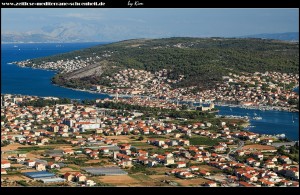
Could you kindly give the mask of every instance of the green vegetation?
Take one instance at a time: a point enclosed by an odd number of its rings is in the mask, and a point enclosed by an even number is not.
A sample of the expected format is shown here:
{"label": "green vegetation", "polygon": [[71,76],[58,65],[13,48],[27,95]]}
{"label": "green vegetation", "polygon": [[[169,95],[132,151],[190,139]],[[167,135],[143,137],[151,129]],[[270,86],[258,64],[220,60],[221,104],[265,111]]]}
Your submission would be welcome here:
{"label": "green vegetation", "polygon": [[277,151],[278,151],[279,154],[287,156],[291,159],[297,162],[299,162],[299,147],[295,145],[288,148],[289,149],[289,153],[288,153],[284,150],[286,149],[285,146],[283,146],[279,147]]}
{"label": "green vegetation", "polygon": [[54,140],[50,140],[49,143],[50,144],[70,144],[64,139],[58,139]]}
{"label": "green vegetation", "polygon": [[18,180],[20,181],[16,181],[19,185],[24,186],[29,186],[29,184],[24,180]]}
{"label": "green vegetation", "polygon": [[[133,167],[132,166],[128,172],[131,177],[132,175],[130,174],[141,173],[148,175],[152,175],[156,173],[155,171],[151,170],[146,166],[139,164],[135,164]],[[139,178],[141,178],[140,176]]]}
{"label": "green vegetation", "polygon": [[51,106],[58,104],[70,104],[71,102],[71,100],[67,98],[62,98],[58,100],[46,100],[39,98],[39,99],[31,101],[23,102],[20,104],[21,107],[26,106],[40,107]]}
{"label": "green vegetation", "polygon": [[6,140],[2,141],[1,142],[1,147],[4,147],[10,144],[10,142]]}
{"label": "green vegetation", "polygon": [[87,165],[84,163],[88,160],[85,158],[81,158],[67,157],[67,161],[63,162],[66,164],[74,164],[79,166],[83,166]]}
{"label": "green vegetation", "polygon": [[221,76],[227,75],[229,71],[234,73],[243,72],[260,72],[271,71],[288,72],[297,73],[299,70],[299,43],[290,43],[273,40],[253,39],[225,38],[178,38],[128,40],[105,45],[101,45],[89,48],[58,55],[45,57],[32,60],[33,63],[40,64],[44,62],[73,59],[80,55],[82,60],[93,56],[92,54],[99,56],[106,54],[111,56],[94,60],[94,64],[104,67],[105,70],[103,74],[86,77],[67,79],[73,73],[61,74],[57,74],[52,81],[57,84],[77,88],[86,88],[94,84],[100,84],[109,86],[109,82],[105,77],[121,69],[129,68],[140,69],[154,72],[164,69],[168,69],[173,71],[167,76],[171,79],[177,79],[181,75],[185,75],[185,79],[173,86],[178,87],[196,85],[204,87],[213,86],[214,82],[220,80]]}
{"label": "green vegetation", "polygon": [[106,183],[100,182],[99,182],[95,185],[98,186],[103,186],[110,187],[114,186],[114,185]]}
{"label": "green vegetation", "polygon": [[22,172],[15,170],[18,168],[13,167],[12,166],[10,170],[7,170],[7,175],[20,175],[21,173]]}
{"label": "green vegetation", "polygon": [[149,154],[153,155],[151,154],[162,154],[160,155],[165,154],[165,152],[171,152],[174,150],[171,148],[166,149],[158,148],[150,148],[148,149],[149,153]]}
{"label": "green vegetation", "polygon": [[241,163],[245,163],[247,158],[249,158],[249,156],[241,156],[235,155],[236,162],[237,161]]}
{"label": "green vegetation", "polygon": [[57,169],[51,169],[48,171],[55,174],[59,173],[59,170]]}
{"label": "green vegetation", "polygon": [[7,122],[6,116],[5,115],[1,115],[1,122],[4,121],[2,122]]}
{"label": "green vegetation", "polygon": [[297,99],[289,99],[288,102],[290,105],[296,105],[298,110],[299,108],[299,100]]}
{"label": "green vegetation", "polygon": [[133,146],[138,147],[144,146],[143,147],[149,146],[149,144],[142,142],[133,142],[129,143]]}
{"label": "green vegetation", "polygon": [[18,150],[23,151],[32,152],[30,151],[37,150],[44,150],[48,149],[52,150],[55,148],[53,147],[48,147],[50,146],[45,147],[33,146],[31,147],[18,147]]}
{"label": "green vegetation", "polygon": [[142,111],[145,115],[145,117],[170,116],[168,117],[177,118],[181,118],[192,119],[203,120],[208,118],[212,119],[216,115],[213,113],[205,112],[194,110],[182,110],[178,111],[176,110],[162,109],[155,107],[145,107],[137,105],[126,104],[121,102],[107,102],[103,103],[98,103],[96,107],[113,109],[124,110],[137,110]]}
{"label": "green vegetation", "polygon": [[192,138],[189,138],[190,144],[193,145],[206,145],[211,146],[215,145],[219,142],[223,142],[226,140],[218,139],[213,139],[206,137],[200,136],[196,136],[198,137],[193,136]]}
{"label": "green vegetation", "polygon": [[[147,138],[154,138],[165,139],[165,137],[164,136],[156,135],[146,135]],[[179,131],[178,130],[178,132],[179,132]]]}

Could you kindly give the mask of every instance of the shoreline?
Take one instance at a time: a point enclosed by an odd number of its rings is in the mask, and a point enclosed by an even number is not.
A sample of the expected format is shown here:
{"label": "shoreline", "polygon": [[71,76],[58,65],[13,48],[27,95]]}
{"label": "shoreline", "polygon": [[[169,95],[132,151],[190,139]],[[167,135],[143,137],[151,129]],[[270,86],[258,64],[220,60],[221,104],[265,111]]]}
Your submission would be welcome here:
{"label": "shoreline", "polygon": [[266,111],[280,111],[284,112],[299,113],[299,110],[291,110],[283,109],[286,107],[269,106],[248,106],[233,104],[219,103],[215,103],[216,106],[229,107],[235,107],[243,109],[255,110]]}
{"label": "shoreline", "polygon": [[[274,136],[274,134],[268,133],[263,133],[257,132],[252,130],[251,128],[253,124],[252,125],[252,121],[250,118],[249,120],[245,120],[241,126],[242,126],[244,131],[256,133],[260,134],[264,134],[270,136]],[[18,94],[2,93],[1,94],[1,95],[5,95],[20,96],[29,96],[41,98],[45,98],[45,96],[30,95]],[[59,98],[61,97],[56,97],[52,96],[51,97],[55,98]],[[78,89],[76,90],[82,91],[84,90],[80,90]],[[77,99],[71,99],[74,100],[79,100]],[[51,96],[46,96],[49,97]],[[74,90],[73,88],[72,90]],[[222,116],[224,116],[223,114]]]}
{"label": "shoreline", "polygon": [[[216,106],[229,107],[237,107],[243,109],[259,110],[264,111],[268,110],[269,111],[278,111],[295,113],[299,113],[299,110],[290,110],[284,109],[285,107],[267,106],[246,106],[234,104],[230,104],[214,102],[214,103]],[[116,97],[116,94],[104,93],[97,92],[85,89],[81,89],[71,88],[63,86],[58,85],[53,83],[50,83],[56,86],[77,91],[85,92],[93,94],[106,95],[110,96],[109,97],[109,98],[113,98]],[[135,96],[136,95],[118,94],[118,97],[121,98],[126,98]],[[153,98],[153,97],[141,95],[137,95],[137,96],[146,98],[149,97],[150,99]],[[168,101],[174,102],[177,100],[170,100]],[[188,101],[184,103],[188,103],[192,102],[194,101]]]}
{"label": "shoreline", "polygon": [[[72,90],[77,91],[85,92],[93,94],[106,95],[110,96],[108,97],[107,98],[111,97],[110,98],[114,97],[113,96],[113,94],[103,93],[94,92],[89,90],[80,89],[67,87],[58,85],[59,84],[55,84],[51,82],[51,84],[58,87],[62,87],[63,88]],[[70,99],[72,99],[71,97]]]}
{"label": "shoreline", "polygon": [[[288,112],[295,113],[293,112],[299,113],[299,110],[288,110],[284,109],[285,107],[266,106],[247,106],[232,104],[218,103],[214,103],[215,105],[225,107],[237,107],[243,109],[259,110],[264,111],[268,110],[269,111],[277,111]],[[101,94],[110,96],[112,98],[116,97],[116,94],[102,93],[96,92],[89,90],[80,89],[76,89],[65,87],[63,88],[65,88],[73,90],[85,92],[95,94]],[[121,98],[131,97],[131,98],[135,95],[118,94],[118,97]],[[139,95],[137,96],[147,98],[147,97],[151,98],[153,98],[149,96]],[[193,102],[194,103],[193,101],[188,101],[187,103]],[[171,102],[175,102],[175,100],[171,100]],[[56,85],[56,84],[51,83],[54,85]],[[59,86],[61,87],[63,87],[64,86]],[[58,86],[60,85],[57,85]]]}
{"label": "shoreline", "polygon": [[18,65],[15,61],[13,62],[6,63],[9,65],[15,65],[21,68],[30,68],[35,70],[39,70],[48,71],[55,72],[56,75],[58,72],[58,70],[49,69],[39,68],[27,66],[22,66]]}
{"label": "shoreline", "polygon": [[[275,111],[279,111],[288,112],[295,113],[293,112],[299,113],[299,110],[295,109],[288,108],[284,107],[270,106],[258,105],[260,106],[247,106],[236,104],[232,104],[217,102],[213,102],[215,105],[220,106],[236,107],[244,109],[249,109],[265,111],[266,110]],[[117,94],[103,93],[94,91],[86,89],[80,89],[67,87],[56,84],[54,84],[51,80],[51,84],[56,86],[72,90],[77,91],[85,92],[93,94],[106,95],[110,97],[106,97],[111,99],[117,96],[115,95]],[[21,65],[16,64],[16,62],[9,62],[11,63],[18,66],[18,67],[25,68],[29,68],[41,70],[56,72],[53,74],[59,74],[59,70],[46,69],[40,68],[36,68],[24,66],[19,66]],[[118,94],[118,97],[123,98],[131,98],[135,96],[135,95],[123,94]],[[142,95],[137,95],[138,96],[140,97],[153,98],[153,97]],[[293,92],[297,87],[298,89],[299,85],[295,85],[293,88]],[[185,101],[185,103],[195,103],[195,101]],[[169,101],[174,102],[177,100],[169,99]]]}

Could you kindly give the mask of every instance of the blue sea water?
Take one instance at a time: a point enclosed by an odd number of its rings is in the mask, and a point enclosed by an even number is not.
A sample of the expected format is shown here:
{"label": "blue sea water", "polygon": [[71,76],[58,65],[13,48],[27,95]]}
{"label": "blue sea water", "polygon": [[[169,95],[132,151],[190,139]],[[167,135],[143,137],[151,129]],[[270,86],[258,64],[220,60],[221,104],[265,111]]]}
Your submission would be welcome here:
{"label": "blue sea water", "polygon": [[20,61],[39,57],[48,56],[71,51],[86,48],[104,43],[65,43],[59,44],[51,43],[41,43],[39,44],[1,44],[1,93],[20,94],[25,95],[48,96],[64,97],[68,98],[77,99],[90,99],[105,98],[110,96],[103,94],[95,94],[84,92],[77,91],[52,85],[50,79],[55,75],[56,71],[48,71],[36,69],[28,68],[21,68],[13,64],[7,64],[14,61]]}
{"label": "blue sea water", "polygon": [[[249,131],[262,134],[272,134],[270,135],[279,134],[285,134],[288,139],[295,140],[299,140],[299,113],[286,112],[282,111],[268,110],[265,111],[253,109],[245,109],[236,107],[220,106],[216,106],[219,110],[219,115],[229,115],[248,116],[250,119],[250,126]],[[254,120],[253,117],[258,117],[262,117],[262,120]]]}
{"label": "blue sea water", "polygon": [[[64,53],[69,51],[81,49],[104,43],[76,43],[48,44],[40,43],[42,44],[1,44],[1,93],[17,94],[43,96],[64,97],[74,99],[97,99],[110,97],[105,94],[95,94],[63,88],[58,86],[52,85],[50,80],[56,72],[52,71],[41,70],[29,68],[21,68],[15,65],[8,64],[9,62],[25,60],[44,56],[48,56],[60,53]],[[290,140],[299,140],[299,113],[293,113],[278,111],[270,111],[250,110],[239,108],[232,108],[224,106],[218,107],[220,115],[231,115],[248,116],[252,119],[255,115],[262,117],[262,120],[250,120],[252,128],[248,129],[251,131],[264,134],[280,134],[284,133]],[[299,87],[295,91],[299,92]]]}

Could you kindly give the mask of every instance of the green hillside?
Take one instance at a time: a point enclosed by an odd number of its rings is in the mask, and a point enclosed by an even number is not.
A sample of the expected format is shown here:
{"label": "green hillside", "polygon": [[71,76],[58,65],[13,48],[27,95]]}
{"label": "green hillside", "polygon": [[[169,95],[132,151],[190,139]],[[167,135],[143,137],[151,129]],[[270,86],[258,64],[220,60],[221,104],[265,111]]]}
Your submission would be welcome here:
{"label": "green hillside", "polygon": [[[104,45],[97,46],[90,48],[53,56],[46,57],[32,60],[32,63],[39,64],[50,61],[55,62],[59,60],[71,60],[78,56],[82,59],[93,57],[93,66],[103,66],[103,72],[86,76],[82,73],[90,68],[88,66],[82,71],[78,71],[62,74],[58,74],[53,80],[56,84],[72,87],[84,87],[93,84],[109,84],[105,80],[105,75],[110,75],[116,71],[121,69],[128,68],[141,69],[154,72],[164,69],[172,70],[168,77],[171,79],[176,79],[181,75],[185,75],[185,79],[173,86],[175,87],[197,85],[209,85],[216,81],[220,80],[221,76],[227,75],[230,72],[234,73],[243,72],[257,72],[273,71],[298,73],[299,69],[299,44],[272,40],[254,39],[220,38],[167,38],[163,39],[146,39],[130,40]],[[98,58],[94,58],[96,56],[101,56]]]}

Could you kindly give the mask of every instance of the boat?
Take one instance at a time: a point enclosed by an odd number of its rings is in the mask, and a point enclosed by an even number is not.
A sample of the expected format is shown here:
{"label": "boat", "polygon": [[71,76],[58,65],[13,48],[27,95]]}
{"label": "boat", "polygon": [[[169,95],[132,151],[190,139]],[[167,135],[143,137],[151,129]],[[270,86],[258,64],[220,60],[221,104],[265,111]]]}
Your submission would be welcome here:
{"label": "boat", "polygon": [[262,117],[258,117],[260,116],[256,117],[253,117],[253,120],[262,120]]}
{"label": "boat", "polygon": [[292,121],[294,124],[296,119],[297,121],[297,118],[294,118],[294,115],[292,115]]}
{"label": "boat", "polygon": [[284,134],[280,134],[274,135],[277,137],[282,139],[286,137],[287,136],[283,133]]}

